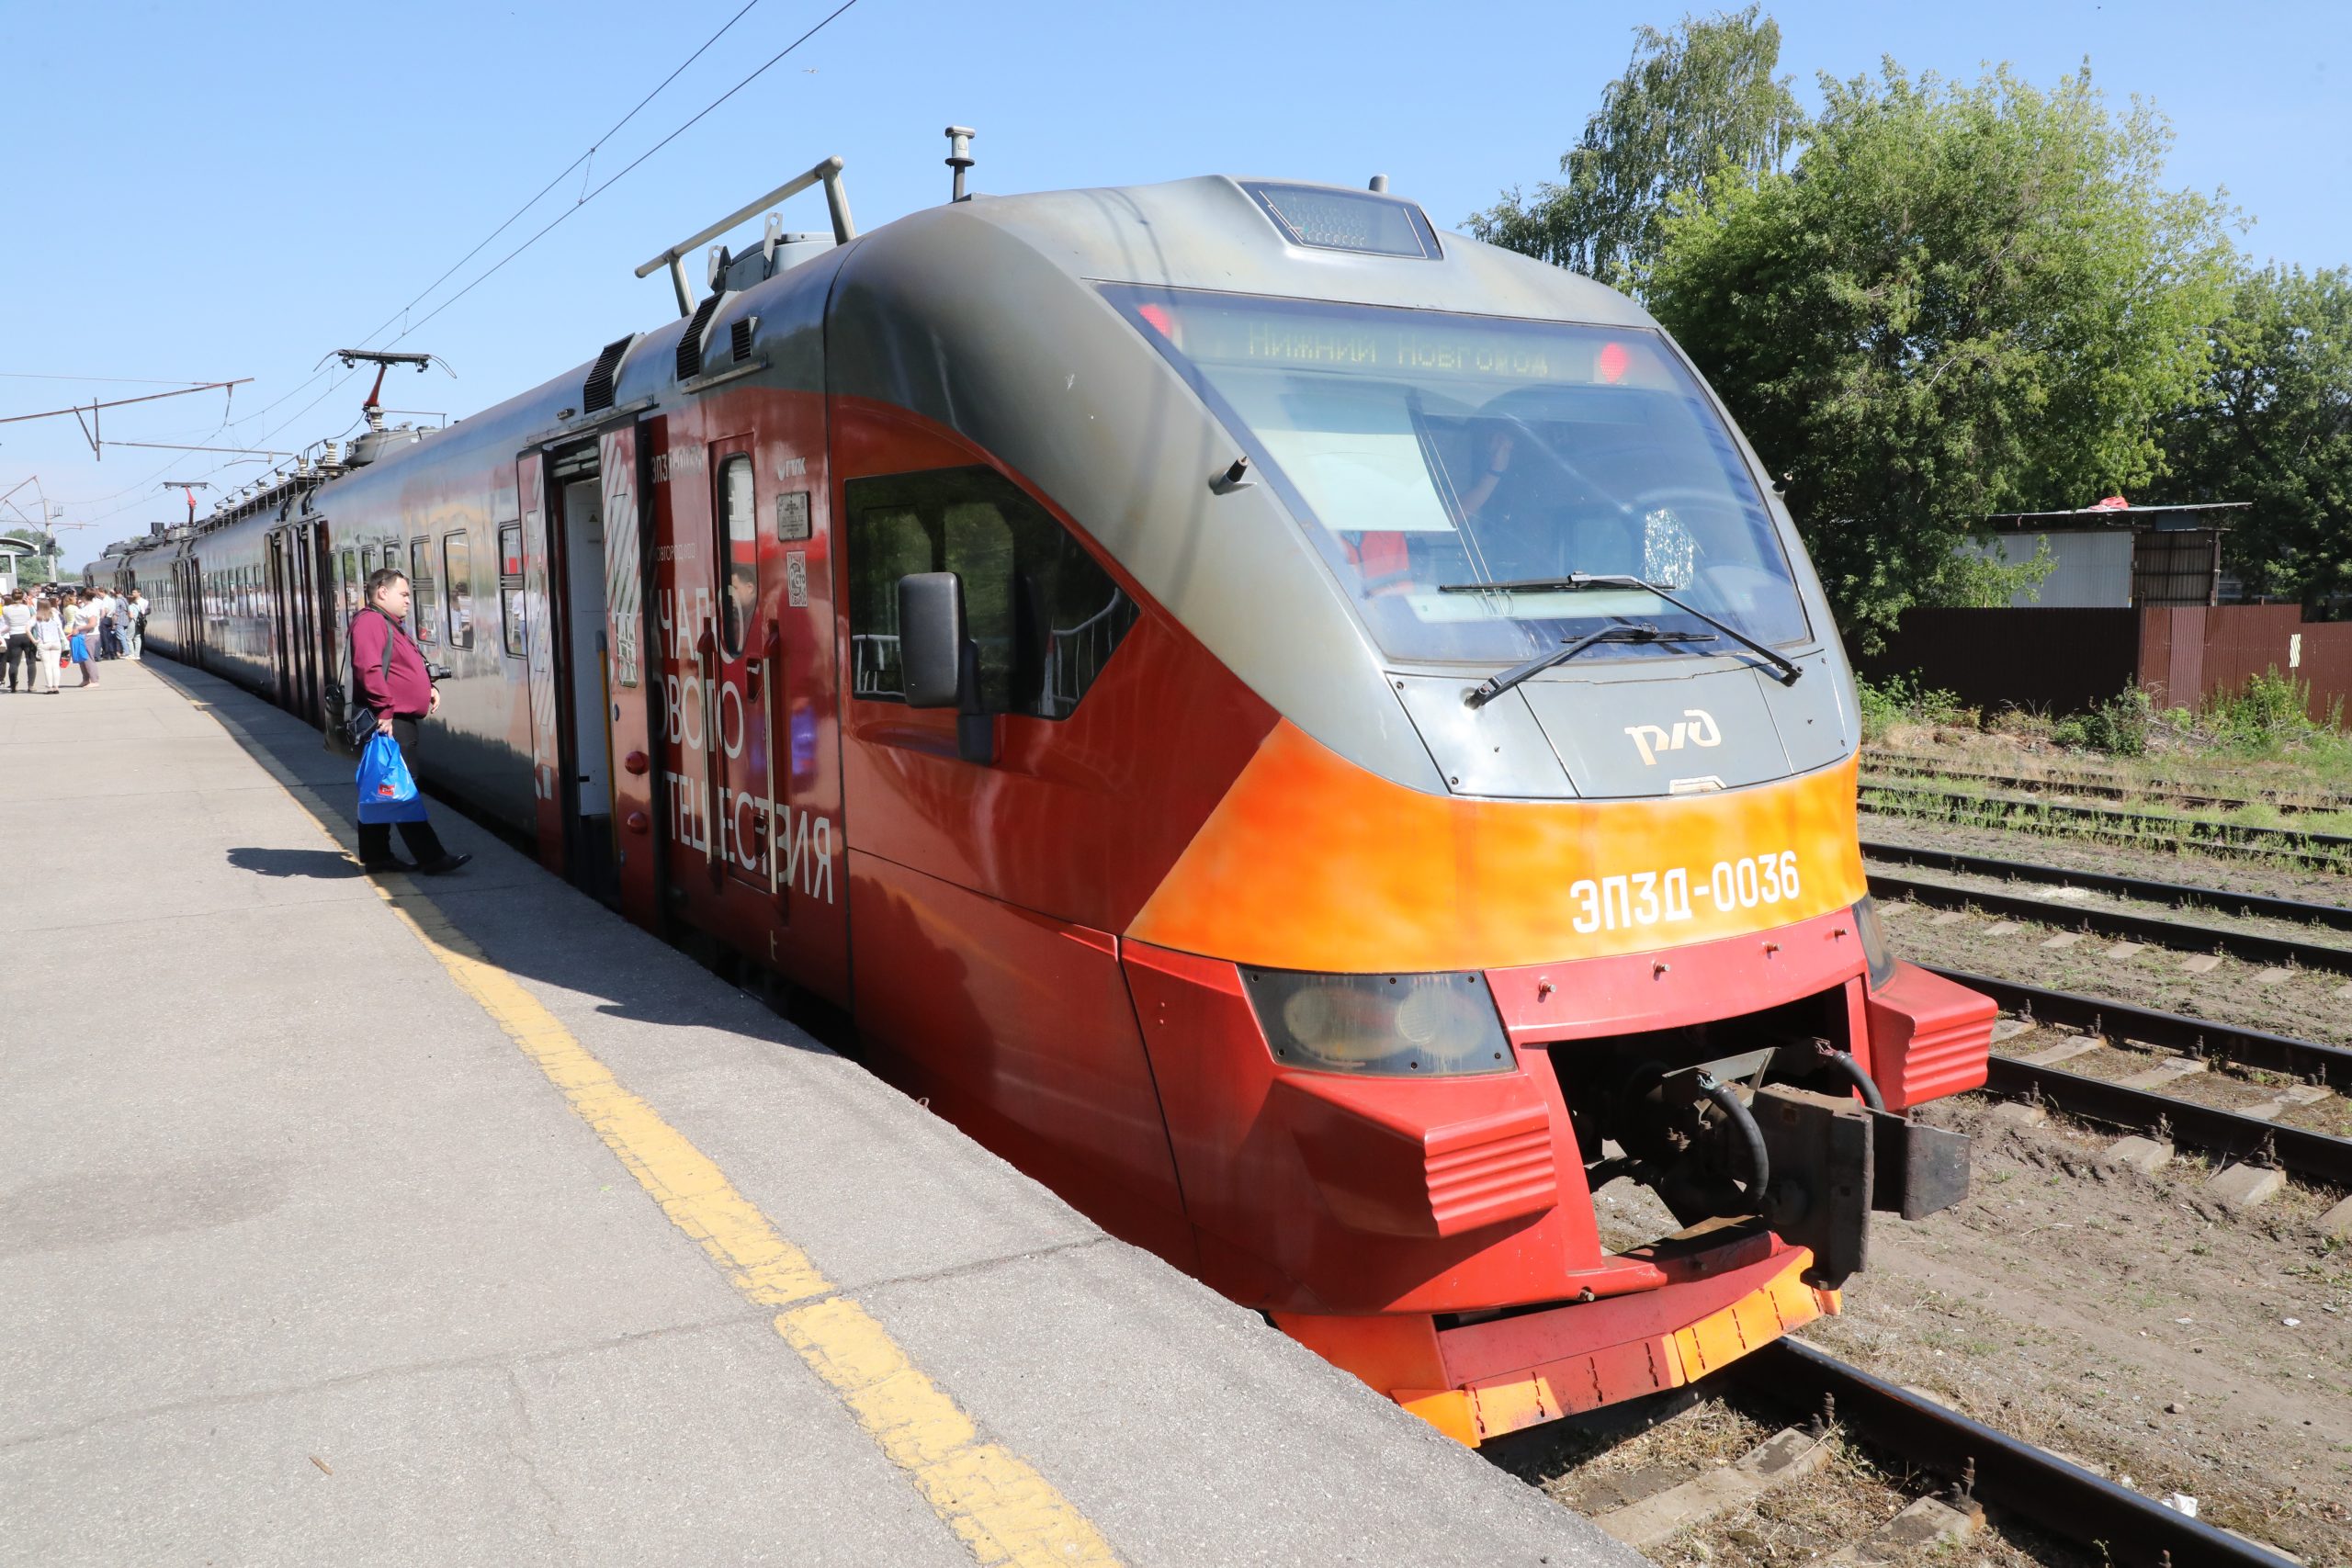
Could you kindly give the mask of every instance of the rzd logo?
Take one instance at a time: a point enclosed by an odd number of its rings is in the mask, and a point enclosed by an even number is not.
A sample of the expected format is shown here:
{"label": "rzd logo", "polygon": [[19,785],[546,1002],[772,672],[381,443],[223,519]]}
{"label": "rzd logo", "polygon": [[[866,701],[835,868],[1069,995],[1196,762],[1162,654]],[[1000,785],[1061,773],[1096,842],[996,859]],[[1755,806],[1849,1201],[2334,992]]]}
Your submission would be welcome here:
{"label": "rzd logo", "polygon": [[1676,722],[1670,732],[1653,724],[1627,727],[1623,732],[1635,742],[1645,766],[1655,765],[1658,753],[1680,750],[1687,745],[1707,748],[1718,747],[1722,738],[1714,719],[1704,710],[1686,710],[1683,718]]}

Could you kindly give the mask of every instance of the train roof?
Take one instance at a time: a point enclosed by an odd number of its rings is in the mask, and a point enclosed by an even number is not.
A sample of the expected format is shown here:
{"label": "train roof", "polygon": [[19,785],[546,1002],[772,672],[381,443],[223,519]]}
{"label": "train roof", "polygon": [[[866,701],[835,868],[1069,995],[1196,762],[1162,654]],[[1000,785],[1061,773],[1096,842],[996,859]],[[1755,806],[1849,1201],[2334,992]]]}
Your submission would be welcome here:
{"label": "train roof", "polygon": [[1078,278],[1098,281],[1320,299],[1352,303],[1642,326],[1655,324],[1629,298],[1593,280],[1463,235],[1439,231],[1417,204],[1382,192],[1245,176],[1206,175],[1149,185],[987,197],[910,218],[967,216],[1012,234]]}

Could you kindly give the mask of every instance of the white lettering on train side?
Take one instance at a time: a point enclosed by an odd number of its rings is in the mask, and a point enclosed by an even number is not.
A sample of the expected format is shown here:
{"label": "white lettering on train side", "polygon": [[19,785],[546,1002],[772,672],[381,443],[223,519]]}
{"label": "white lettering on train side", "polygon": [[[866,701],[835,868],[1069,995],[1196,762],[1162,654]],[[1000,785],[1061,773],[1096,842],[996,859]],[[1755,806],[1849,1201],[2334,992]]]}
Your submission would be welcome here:
{"label": "white lettering on train side", "polygon": [[1720,910],[1751,909],[1796,900],[1801,895],[1801,879],[1795,852],[1786,850],[1714,863],[1705,882],[1693,888],[1690,868],[1679,867],[1579,879],[1569,885],[1568,895],[1574,905],[1572,929],[1582,934],[1643,928],[1693,919],[1692,897],[1710,900]]}

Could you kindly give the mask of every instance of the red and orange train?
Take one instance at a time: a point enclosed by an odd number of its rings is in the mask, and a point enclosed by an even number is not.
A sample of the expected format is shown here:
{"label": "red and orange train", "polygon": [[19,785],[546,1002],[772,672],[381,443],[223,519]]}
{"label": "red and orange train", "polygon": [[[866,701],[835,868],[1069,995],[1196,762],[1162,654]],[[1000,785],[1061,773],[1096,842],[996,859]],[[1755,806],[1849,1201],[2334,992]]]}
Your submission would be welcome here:
{"label": "red and orange train", "polygon": [[[1857,853],[1854,689],[1823,595],[1762,466],[1676,345],[1629,299],[1585,278],[1447,232],[1385,191],[1210,176],[1142,187],[962,199],[857,235],[836,198],[834,231],[718,254],[699,300],[674,263],[683,317],[442,431],[379,428],[193,526],[111,551],[98,570],[155,600],[148,642],[330,726],[342,700],[343,628],[369,570],[411,573],[416,633],[449,674],[424,747],[429,782],[535,843],[546,866],[656,931],[693,931],[848,1014],[869,1062],[1118,1235],[1188,1270],[1466,1442],[1687,1381],[1836,1305],[1876,1211],[1925,1214],[1965,1190],[1966,1145],[1905,1113],[1984,1078],[1992,1004],[1889,955]],[[1681,1228],[1628,1251],[1602,1245],[1592,1192],[1623,1178],[1654,1189]]]}

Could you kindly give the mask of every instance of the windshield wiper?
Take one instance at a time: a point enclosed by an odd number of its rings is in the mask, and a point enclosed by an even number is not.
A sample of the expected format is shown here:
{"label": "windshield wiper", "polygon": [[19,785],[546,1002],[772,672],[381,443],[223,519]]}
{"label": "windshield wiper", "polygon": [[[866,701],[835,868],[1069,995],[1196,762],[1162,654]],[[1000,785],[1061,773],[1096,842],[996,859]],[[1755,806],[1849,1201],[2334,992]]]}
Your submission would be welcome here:
{"label": "windshield wiper", "polygon": [[1490,678],[1467,694],[1464,705],[1476,710],[1533,675],[1573,658],[1589,648],[1600,643],[1678,644],[1715,640],[1711,633],[1663,631],[1654,626],[1639,623],[1622,623],[1610,626],[1530,659]]}
{"label": "windshield wiper", "polygon": [[1725,635],[1774,667],[1776,679],[1785,685],[1792,685],[1802,676],[1802,669],[1785,656],[1750,637],[1725,622],[1687,604],[1658,584],[1630,575],[1572,573],[1564,578],[1484,583],[1441,584],[1439,592],[1536,592],[1575,591],[1593,587],[1611,587],[1645,591]]}

